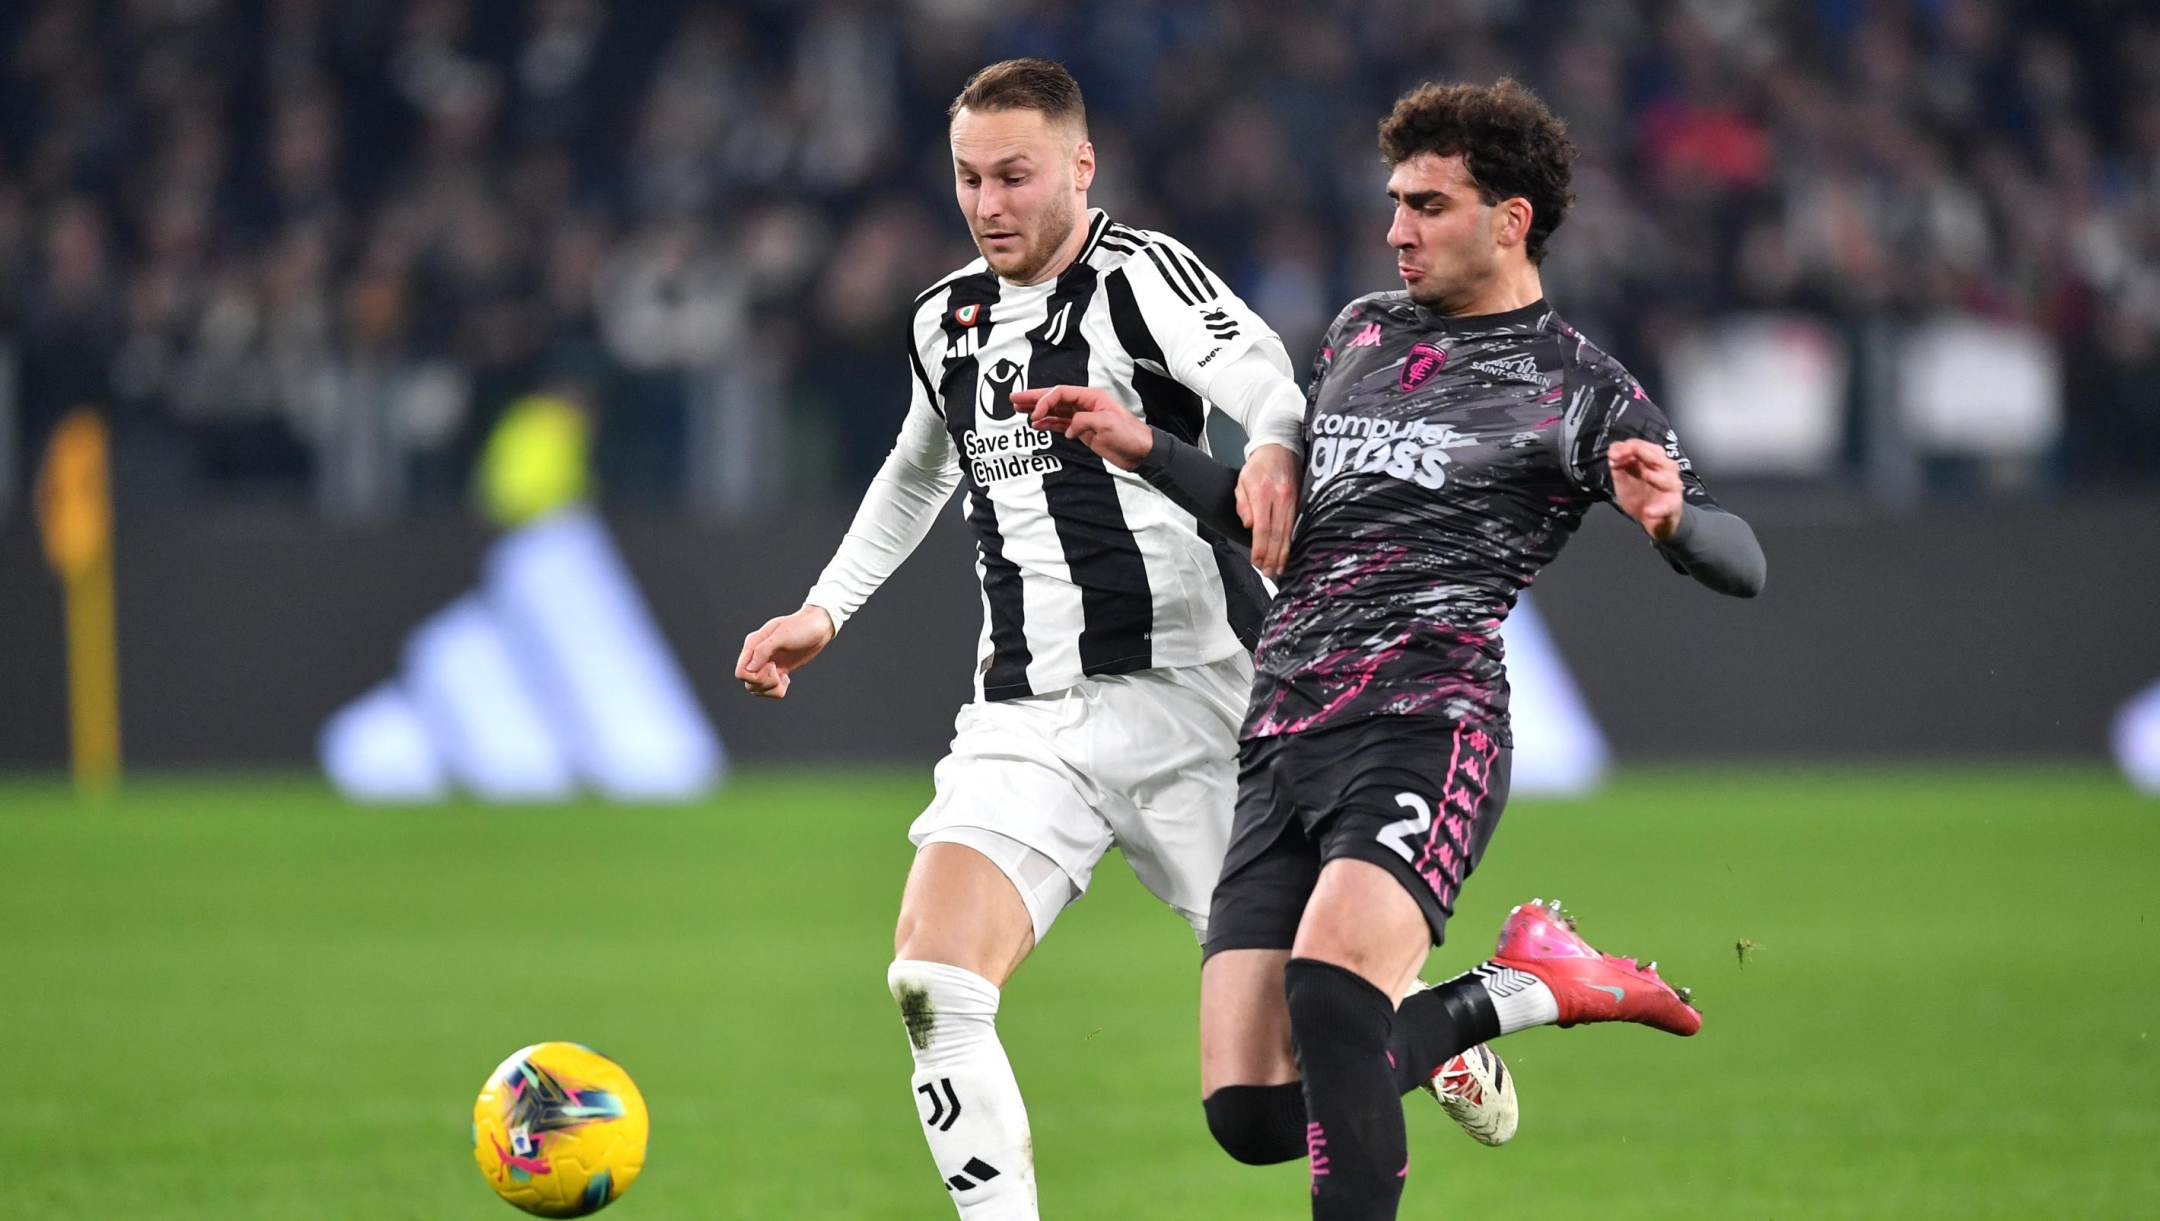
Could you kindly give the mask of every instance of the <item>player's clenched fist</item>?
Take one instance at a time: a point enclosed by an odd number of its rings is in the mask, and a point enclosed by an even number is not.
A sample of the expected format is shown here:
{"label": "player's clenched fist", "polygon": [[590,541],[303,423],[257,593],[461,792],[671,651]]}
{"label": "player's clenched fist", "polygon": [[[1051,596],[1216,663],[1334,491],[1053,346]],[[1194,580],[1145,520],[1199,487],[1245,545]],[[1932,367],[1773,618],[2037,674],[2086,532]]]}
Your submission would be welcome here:
{"label": "player's clenched fist", "polygon": [[790,672],[811,660],[833,639],[836,630],[829,614],[822,607],[807,605],[795,613],[772,619],[746,637],[734,674],[752,695],[783,699],[790,684]]}
{"label": "player's clenched fist", "polygon": [[1614,442],[1606,452],[1617,507],[1644,527],[1654,540],[1663,542],[1670,538],[1679,525],[1684,506],[1679,464],[1659,446],[1647,440],[1630,438]]}

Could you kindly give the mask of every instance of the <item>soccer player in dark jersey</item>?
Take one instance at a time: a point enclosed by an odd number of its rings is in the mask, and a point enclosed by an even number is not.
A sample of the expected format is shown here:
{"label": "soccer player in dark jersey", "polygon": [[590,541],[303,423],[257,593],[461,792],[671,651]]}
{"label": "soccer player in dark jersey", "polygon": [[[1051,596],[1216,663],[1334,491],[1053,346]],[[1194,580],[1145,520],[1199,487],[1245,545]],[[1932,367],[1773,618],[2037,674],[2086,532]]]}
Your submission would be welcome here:
{"label": "soccer player in dark jersey", "polygon": [[[1506,798],[1511,743],[1500,626],[1518,596],[1600,500],[1635,519],[1672,566],[1721,593],[1752,597],[1764,584],[1765,558],[1745,522],[1715,506],[1663,415],[1629,373],[1546,305],[1537,267],[1569,204],[1570,143],[1561,124],[1532,93],[1505,79],[1494,87],[1428,85],[1402,98],[1379,132],[1396,212],[1388,234],[1406,289],[1354,300],[1329,329],[1307,400],[1305,480],[1287,566],[1260,635],[1254,692],[1241,736],[1240,785],[1231,846],[1213,901],[1202,1000],[1203,1067],[1217,1066],[1206,1101],[1211,1131],[1241,1161],[1309,1159],[1315,1218],[1394,1218],[1409,1164],[1399,1094],[1475,1044],[1531,1026],[1622,1020],[1689,1036],[1701,1017],[1654,969],[1591,949],[1556,905],[1524,904],[1510,913],[1493,959],[1457,979],[1416,992],[1416,975],[1489,841]],[[1093,389],[1063,387],[1029,395],[1033,416],[1173,493],[1205,519],[1235,532],[1233,475],[1190,447],[1142,424]]]}

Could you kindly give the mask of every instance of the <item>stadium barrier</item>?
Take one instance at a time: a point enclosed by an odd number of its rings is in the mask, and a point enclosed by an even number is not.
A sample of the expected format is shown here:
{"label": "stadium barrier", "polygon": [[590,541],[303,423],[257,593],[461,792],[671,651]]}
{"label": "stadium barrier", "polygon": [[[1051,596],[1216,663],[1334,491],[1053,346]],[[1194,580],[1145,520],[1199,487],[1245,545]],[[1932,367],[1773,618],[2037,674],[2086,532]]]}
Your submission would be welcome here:
{"label": "stadium barrier", "polygon": [[[1633,525],[1602,509],[1536,586],[1539,610],[1618,760],[1731,757],[2105,757],[2115,710],[2159,674],[2160,503],[2002,504],[1896,514],[1758,500],[1721,486],[1726,502],[1755,523],[1769,557],[1769,588],[1753,602],[1719,598],[1668,570]],[[466,520],[407,523],[392,531],[337,530],[286,515],[121,520],[116,542],[124,734],[132,764],[152,766],[311,765],[316,731],[330,714],[395,671],[409,630],[471,587],[492,533]],[[738,761],[935,758],[950,738],[953,711],[966,699],[981,609],[963,525],[947,513],[920,550],[781,702],[750,700],[731,676],[744,632],[797,604],[846,526],[838,512],[734,529],[618,517],[609,525],[711,721]],[[0,535],[0,767],[60,768],[68,758],[60,601],[32,531],[19,521]]]}

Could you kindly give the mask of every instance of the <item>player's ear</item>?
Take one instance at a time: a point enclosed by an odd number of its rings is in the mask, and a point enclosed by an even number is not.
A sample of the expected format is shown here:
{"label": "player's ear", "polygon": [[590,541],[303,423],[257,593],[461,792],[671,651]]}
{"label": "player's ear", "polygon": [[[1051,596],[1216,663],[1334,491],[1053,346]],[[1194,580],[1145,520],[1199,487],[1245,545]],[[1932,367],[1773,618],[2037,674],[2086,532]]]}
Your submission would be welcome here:
{"label": "player's ear", "polygon": [[1083,192],[1090,188],[1096,167],[1095,153],[1091,142],[1083,135],[1074,148],[1072,156],[1072,166],[1075,189]]}
{"label": "player's ear", "polygon": [[1517,246],[1525,244],[1535,210],[1527,199],[1518,196],[1503,200],[1495,207],[1496,223],[1495,236],[1501,246]]}

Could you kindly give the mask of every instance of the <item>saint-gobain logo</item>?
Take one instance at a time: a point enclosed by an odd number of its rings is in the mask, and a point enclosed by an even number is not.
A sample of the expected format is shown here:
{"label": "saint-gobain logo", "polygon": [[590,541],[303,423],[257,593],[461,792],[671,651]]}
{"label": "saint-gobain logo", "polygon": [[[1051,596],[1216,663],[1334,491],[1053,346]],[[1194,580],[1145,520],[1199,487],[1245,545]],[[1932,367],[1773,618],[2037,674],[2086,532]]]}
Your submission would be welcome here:
{"label": "saint-gobain logo", "polygon": [[1398,387],[1404,392],[1412,392],[1445,366],[1447,355],[1445,351],[1429,343],[1421,342],[1412,346],[1402,366]]}
{"label": "saint-gobain logo", "polygon": [[1024,368],[1010,359],[1000,359],[983,371],[977,387],[977,400],[981,413],[989,419],[999,421],[1011,419],[1016,412],[1010,396],[1016,390],[1026,389]]}

